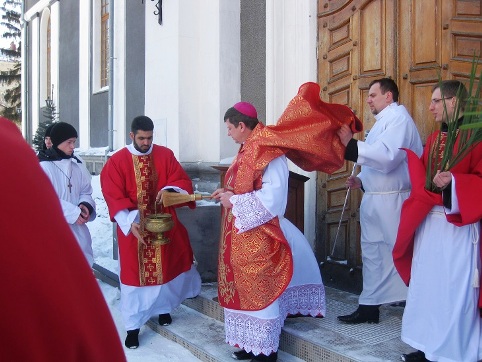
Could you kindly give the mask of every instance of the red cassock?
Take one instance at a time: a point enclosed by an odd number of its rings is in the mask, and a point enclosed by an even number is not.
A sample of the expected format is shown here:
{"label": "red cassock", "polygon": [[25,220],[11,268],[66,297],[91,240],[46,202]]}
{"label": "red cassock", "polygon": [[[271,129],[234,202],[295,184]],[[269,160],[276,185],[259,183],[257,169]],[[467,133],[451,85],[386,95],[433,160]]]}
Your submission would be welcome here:
{"label": "red cassock", "polygon": [[[170,149],[155,144],[150,155],[135,156],[126,147],[115,153],[106,163],[100,175],[102,191],[110,212],[111,221],[120,210],[139,210],[141,227],[146,245],[140,242],[130,232],[126,237],[118,226],[117,231],[121,268],[120,279],[123,284],[134,286],[159,285],[169,282],[177,276],[191,269],[193,261],[193,255],[187,231],[178,219],[174,207],[163,207],[155,204],[155,199],[159,190],[166,186],[176,186],[185,190],[189,193],[193,193],[192,182]],[[157,237],[145,229],[145,220],[147,216],[161,211],[172,215],[175,227],[163,234],[171,241],[164,245],[155,245],[149,242]],[[194,209],[195,201],[190,203],[177,205],[175,207],[188,206]]]}
{"label": "red cassock", "polygon": [[[443,205],[441,194],[425,190],[426,168],[429,163],[429,151],[437,138],[437,131],[428,138],[422,158],[418,158],[412,151],[407,150],[408,164],[412,188],[410,196],[403,204],[401,212],[401,217],[396,242],[392,253],[395,266],[404,282],[408,285],[410,280],[414,243],[415,231],[435,205]],[[457,226],[466,225],[481,221],[482,217],[482,173],[482,143],[480,143],[450,170],[455,178],[456,192],[460,210],[460,214],[446,215],[447,221]],[[479,294],[479,307],[482,307],[482,294]]]}
{"label": "red cassock", "polygon": [[0,182],[3,190],[0,223],[1,236],[0,243],[0,273],[2,277],[2,295],[0,299],[2,338],[2,348],[0,352],[0,361],[99,361],[125,361],[125,355],[109,310],[92,272],[76,240],[64,218],[58,198],[48,178],[40,166],[34,152],[22,137],[16,125],[0,117],[0,164],[5,173]]}

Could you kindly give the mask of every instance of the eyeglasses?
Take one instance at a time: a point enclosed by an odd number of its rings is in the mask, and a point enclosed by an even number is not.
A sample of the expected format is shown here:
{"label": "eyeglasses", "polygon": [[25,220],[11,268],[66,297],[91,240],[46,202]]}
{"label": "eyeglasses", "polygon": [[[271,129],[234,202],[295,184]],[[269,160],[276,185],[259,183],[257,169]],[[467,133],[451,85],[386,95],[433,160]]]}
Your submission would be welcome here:
{"label": "eyeglasses", "polygon": [[455,97],[445,97],[447,98],[432,99],[431,101],[431,105],[434,105],[438,103],[442,100],[451,99]]}

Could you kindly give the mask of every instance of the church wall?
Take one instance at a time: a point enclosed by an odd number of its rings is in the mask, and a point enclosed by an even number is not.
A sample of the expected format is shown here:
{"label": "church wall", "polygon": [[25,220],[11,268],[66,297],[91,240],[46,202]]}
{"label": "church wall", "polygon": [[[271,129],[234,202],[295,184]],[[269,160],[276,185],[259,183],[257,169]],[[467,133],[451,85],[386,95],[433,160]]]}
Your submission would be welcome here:
{"label": "church wall", "polygon": [[264,123],[266,120],[266,1],[252,0],[241,1],[241,27],[240,31],[241,47],[241,96],[240,101],[246,101],[251,103],[256,107],[258,114],[258,119]]}
{"label": "church wall", "polygon": [[[317,0],[299,0],[295,2],[287,0],[266,0],[267,6],[267,38],[266,55],[267,63],[266,78],[267,124],[275,124],[289,102],[296,95],[300,85],[309,81],[317,82]],[[290,163],[290,170],[310,178],[305,184],[304,222],[305,220],[304,233],[311,245],[315,245],[316,193],[316,172],[307,173]]]}
{"label": "church wall", "polygon": [[[59,46],[58,71],[59,78],[58,91],[59,97],[57,107],[59,114],[59,120],[70,123],[79,131],[79,79],[78,75],[79,63],[79,31],[78,2],[66,2],[59,2],[59,10],[61,15],[59,17],[59,37],[58,42]],[[43,106],[45,100],[41,99],[41,105]],[[53,44],[56,39],[52,39]]]}
{"label": "church wall", "polygon": [[[277,0],[210,0],[201,4],[195,0],[186,0],[182,2],[163,2],[163,25],[158,24],[153,2],[123,0],[125,5],[123,23],[125,41],[120,56],[125,64],[115,71],[124,73],[125,91],[117,107],[125,109],[119,113],[125,120],[115,120],[122,141],[129,142],[130,121],[139,113],[152,117],[159,132],[156,142],[170,146],[191,177],[198,191],[211,192],[219,186],[219,173],[210,168],[221,160],[235,155],[239,146],[228,136],[222,118],[226,109],[241,100],[251,101],[258,108],[259,118],[269,124],[274,124],[301,83],[308,80],[316,81],[316,0],[281,1]],[[60,33],[60,100],[62,109],[68,109],[76,123],[69,121],[76,126],[81,122],[89,122],[90,147],[106,147],[108,138],[108,92],[104,90],[93,95],[90,89],[87,104],[89,116],[84,118],[79,109],[79,62],[80,56],[78,40],[79,19],[73,2],[59,2],[61,14]],[[205,271],[209,274],[216,264],[217,247],[213,244],[220,238],[218,230],[219,206],[209,205],[193,214],[186,212],[194,225],[190,225],[195,250],[212,250],[200,258],[207,260],[203,264],[214,264]],[[311,187],[305,188],[305,231],[312,242],[311,225],[315,217]],[[64,53],[69,50],[66,35],[74,39],[72,45],[75,59],[69,65]],[[102,165],[93,160],[92,172],[99,173]],[[114,149],[122,147],[124,142],[117,142]],[[203,221],[215,222],[215,225],[203,225]],[[310,18],[315,22],[314,32]],[[92,82],[90,69],[89,87]]]}
{"label": "church wall", "polygon": [[24,9],[25,13],[27,11],[39,1],[37,0],[24,0]]}
{"label": "church wall", "polygon": [[[132,119],[136,116],[144,114],[145,94],[145,59],[144,55],[146,46],[145,41],[145,28],[144,24],[146,11],[143,6],[138,6],[137,2],[126,1],[126,51],[125,74],[126,72],[125,99],[126,103],[125,138],[126,143],[130,143],[129,133]],[[152,13],[147,15],[155,16]]]}

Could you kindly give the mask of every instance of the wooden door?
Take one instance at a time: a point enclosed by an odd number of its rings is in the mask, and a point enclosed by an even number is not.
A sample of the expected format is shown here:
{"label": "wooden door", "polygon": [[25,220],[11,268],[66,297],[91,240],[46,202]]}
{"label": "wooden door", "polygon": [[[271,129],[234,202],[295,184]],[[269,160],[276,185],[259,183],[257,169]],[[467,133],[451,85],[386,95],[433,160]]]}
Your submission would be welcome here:
{"label": "wooden door", "polygon": [[[364,129],[369,130],[375,121],[365,102],[369,83],[374,79],[395,75],[396,63],[392,61],[396,57],[395,28],[396,1],[390,0],[364,1],[340,1],[319,1],[319,45],[318,52],[319,82],[322,89],[322,99],[328,102],[344,104],[351,107],[364,124]],[[345,260],[351,265],[361,266],[359,214],[358,210],[362,194],[360,190],[353,190],[346,199],[347,192],[345,185],[346,178],[350,175],[353,169],[353,163],[346,162],[343,168],[331,175],[320,173],[318,177],[318,208],[317,239],[321,242],[317,249],[317,256],[323,260],[327,257],[333,260]],[[362,140],[365,136],[365,131],[355,137]]]}
{"label": "wooden door", "polygon": [[[480,55],[482,39],[481,0],[319,0],[318,5],[318,82],[322,89],[321,98],[328,102],[345,104],[352,108],[364,124],[365,132],[355,137],[362,140],[373,125],[375,120],[366,103],[369,82],[377,78],[390,77],[396,81],[400,90],[400,103],[405,105],[415,120],[423,142],[434,127],[428,108],[432,87],[438,80],[439,73],[445,79],[468,77],[474,51]],[[339,170],[331,175],[319,173],[317,179],[317,238],[316,253],[319,260],[342,260],[351,266],[361,267],[359,206],[362,195],[361,190],[355,190],[349,194],[343,216],[342,211],[346,195],[344,184],[352,169],[352,163],[347,163]],[[333,244],[338,232],[336,248]]]}
{"label": "wooden door", "polygon": [[409,110],[416,124],[424,144],[428,135],[434,131],[436,126],[428,109],[433,87],[441,79],[453,79],[468,80],[470,73],[471,63],[474,55],[480,55],[482,46],[482,0],[413,0],[409,1],[400,1],[400,33],[411,36],[400,36],[399,43],[399,65],[400,73],[397,77],[401,95],[401,101]]}

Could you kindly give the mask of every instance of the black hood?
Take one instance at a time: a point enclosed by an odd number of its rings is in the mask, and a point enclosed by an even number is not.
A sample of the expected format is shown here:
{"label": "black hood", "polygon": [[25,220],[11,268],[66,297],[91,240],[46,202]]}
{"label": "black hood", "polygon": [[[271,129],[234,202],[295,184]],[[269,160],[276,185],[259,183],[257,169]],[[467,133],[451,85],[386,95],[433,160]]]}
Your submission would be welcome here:
{"label": "black hood", "polygon": [[77,162],[78,163],[82,163],[79,159],[72,154],[72,156],[70,156],[66,154],[62,151],[56,148],[57,147],[52,147],[52,148],[45,150],[40,150],[38,154],[38,158],[40,162],[45,161],[58,161],[64,159],[74,158]]}

